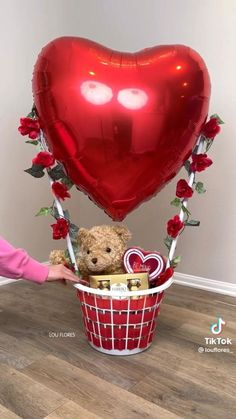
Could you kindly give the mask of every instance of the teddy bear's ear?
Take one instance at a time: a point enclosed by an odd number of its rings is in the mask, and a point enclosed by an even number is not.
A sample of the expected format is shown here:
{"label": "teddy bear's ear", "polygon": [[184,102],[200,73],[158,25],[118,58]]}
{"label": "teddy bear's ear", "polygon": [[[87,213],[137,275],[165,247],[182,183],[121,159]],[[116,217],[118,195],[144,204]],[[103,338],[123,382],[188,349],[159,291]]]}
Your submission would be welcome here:
{"label": "teddy bear's ear", "polygon": [[118,225],[113,227],[114,230],[123,241],[124,243],[128,242],[131,238],[132,237],[131,233],[127,227],[123,225],[119,226]]}
{"label": "teddy bear's ear", "polygon": [[84,241],[88,234],[88,230],[84,228],[80,228],[78,232],[77,239],[78,244],[81,245],[83,241]]}

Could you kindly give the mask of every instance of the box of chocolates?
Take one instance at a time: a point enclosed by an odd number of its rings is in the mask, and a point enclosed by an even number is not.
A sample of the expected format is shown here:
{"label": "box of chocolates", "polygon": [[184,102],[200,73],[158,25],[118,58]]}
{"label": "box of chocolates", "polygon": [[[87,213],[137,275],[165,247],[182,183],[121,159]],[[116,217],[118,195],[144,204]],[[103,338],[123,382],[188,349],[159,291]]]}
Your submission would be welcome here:
{"label": "box of chocolates", "polygon": [[92,275],[89,277],[90,283],[90,287],[100,289],[104,291],[135,291],[147,289],[149,288],[149,282],[148,277],[149,277],[148,273],[126,273],[122,274],[98,275]]}

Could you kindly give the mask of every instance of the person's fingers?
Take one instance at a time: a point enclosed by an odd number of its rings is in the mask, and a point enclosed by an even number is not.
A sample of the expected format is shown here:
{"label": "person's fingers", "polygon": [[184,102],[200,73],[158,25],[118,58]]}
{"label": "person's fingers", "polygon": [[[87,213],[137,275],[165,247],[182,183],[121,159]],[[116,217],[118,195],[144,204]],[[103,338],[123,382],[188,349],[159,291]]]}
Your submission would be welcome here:
{"label": "person's fingers", "polygon": [[61,282],[67,280],[74,283],[80,283],[88,286],[88,283],[84,280],[75,275],[73,272],[62,264],[58,264],[60,265],[50,265],[49,270],[47,281],[51,281],[60,280]]}
{"label": "person's fingers", "polygon": [[79,278],[75,275],[74,275],[72,271],[71,271],[65,267],[63,267],[62,272],[63,277],[62,275],[62,277],[67,280],[74,282],[79,282]]}
{"label": "person's fingers", "polygon": [[79,277],[74,274],[74,273],[64,266],[63,265],[62,271],[63,269],[62,275],[63,273],[63,278],[69,280],[73,282],[77,282],[77,283],[79,282],[85,285],[89,285],[88,284],[85,280],[83,280]]}
{"label": "person's fingers", "polygon": [[64,280],[62,281],[68,280],[72,282],[78,282],[78,279],[76,275],[74,275],[72,271],[71,271],[63,265],[57,265],[58,269],[56,275],[58,278],[59,279]]}

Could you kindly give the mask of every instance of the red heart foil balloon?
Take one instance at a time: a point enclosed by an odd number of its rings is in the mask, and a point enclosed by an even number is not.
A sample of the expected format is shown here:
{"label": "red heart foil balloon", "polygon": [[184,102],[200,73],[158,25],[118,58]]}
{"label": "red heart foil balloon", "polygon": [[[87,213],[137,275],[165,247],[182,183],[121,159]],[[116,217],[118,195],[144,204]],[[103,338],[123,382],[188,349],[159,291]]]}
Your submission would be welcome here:
{"label": "red heart foil balloon", "polygon": [[33,76],[33,96],[40,120],[49,147],[56,159],[62,163],[72,181],[115,220],[121,220],[138,205],[155,195],[164,185],[174,177],[190,154],[195,144],[202,125],[206,119],[209,105],[210,83],[207,69],[201,57],[189,47],[178,45],[158,46],[142,50],[136,53],[124,53],[111,50],[89,40],[71,37],[64,37],[55,40],[44,47],[36,63]]}
{"label": "red heart foil balloon", "polygon": [[147,252],[140,248],[136,247],[132,247],[127,249],[123,257],[123,261],[126,272],[130,273],[141,272],[149,272],[149,281],[153,281],[155,279],[164,271],[166,262],[159,252]]}

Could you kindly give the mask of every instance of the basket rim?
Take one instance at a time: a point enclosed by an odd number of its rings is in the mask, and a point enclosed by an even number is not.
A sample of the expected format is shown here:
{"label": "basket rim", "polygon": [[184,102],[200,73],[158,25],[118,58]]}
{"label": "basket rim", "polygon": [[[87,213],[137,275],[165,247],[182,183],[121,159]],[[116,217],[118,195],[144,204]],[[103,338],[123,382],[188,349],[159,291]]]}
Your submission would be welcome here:
{"label": "basket rim", "polygon": [[93,288],[88,287],[79,283],[73,284],[74,287],[79,290],[85,292],[92,294],[109,297],[115,297],[122,298],[134,296],[143,296],[158,293],[160,293],[170,287],[173,282],[174,279],[173,276],[169,279],[163,284],[154,288],[144,289],[146,290],[134,291],[126,291],[122,292],[116,291],[104,291],[99,289]]}

